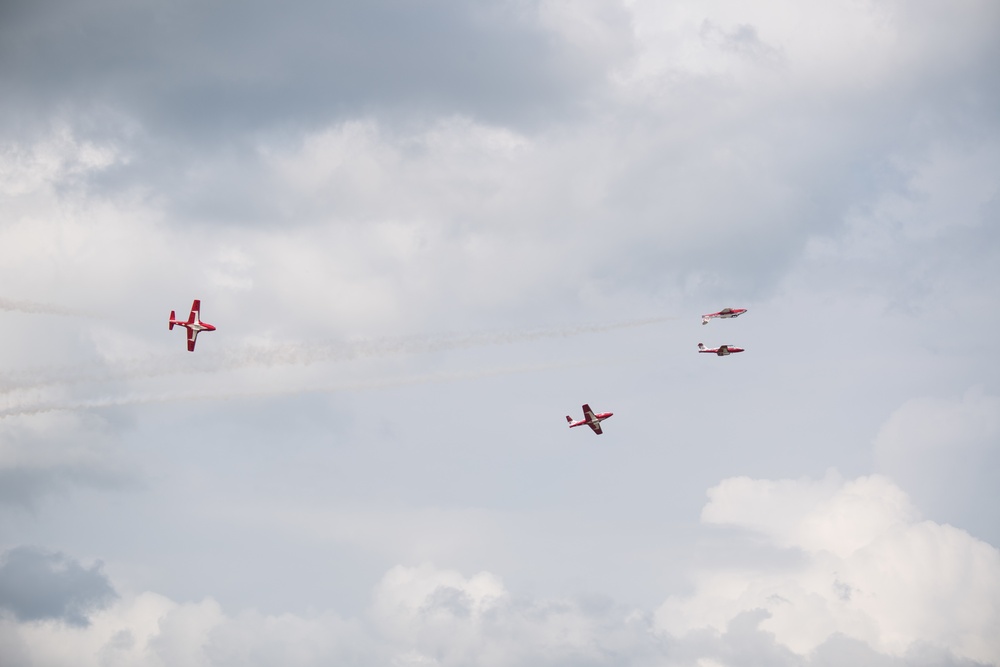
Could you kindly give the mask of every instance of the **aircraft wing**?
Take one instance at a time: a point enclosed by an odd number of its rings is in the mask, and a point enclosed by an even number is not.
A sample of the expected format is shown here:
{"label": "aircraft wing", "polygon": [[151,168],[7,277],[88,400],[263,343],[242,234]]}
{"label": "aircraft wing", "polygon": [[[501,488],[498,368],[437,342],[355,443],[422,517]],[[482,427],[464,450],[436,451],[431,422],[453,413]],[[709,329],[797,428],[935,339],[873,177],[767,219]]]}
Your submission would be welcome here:
{"label": "aircraft wing", "polygon": [[195,299],[193,302],[189,316],[188,323],[192,323],[199,319],[200,319],[200,300]]}
{"label": "aircraft wing", "polygon": [[188,334],[187,343],[187,347],[188,351],[194,351],[197,337],[198,333],[198,330],[189,329],[187,329]]}
{"label": "aircraft wing", "polygon": [[599,421],[594,421],[588,422],[588,424],[596,434],[600,435],[603,431]]}
{"label": "aircraft wing", "polygon": [[582,408],[584,415],[584,420],[590,422],[596,419],[592,410],[588,404],[583,404]]}

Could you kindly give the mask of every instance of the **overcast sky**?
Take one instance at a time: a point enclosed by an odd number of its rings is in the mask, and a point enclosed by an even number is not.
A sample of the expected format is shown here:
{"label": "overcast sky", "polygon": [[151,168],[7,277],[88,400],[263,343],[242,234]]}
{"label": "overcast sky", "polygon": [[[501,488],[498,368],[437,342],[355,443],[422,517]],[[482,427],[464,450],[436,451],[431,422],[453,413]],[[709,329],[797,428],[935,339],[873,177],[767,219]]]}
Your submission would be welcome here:
{"label": "overcast sky", "polygon": [[[8,666],[256,665],[459,666],[471,665],[874,666],[1000,665],[1000,383],[995,349],[1000,309],[1000,6],[991,0],[704,1],[600,0],[241,1],[17,0],[0,4],[0,656]],[[167,314],[186,315],[195,297],[217,332],[202,334],[192,355]],[[601,436],[565,425],[583,403],[614,413]],[[746,316],[702,325],[699,316],[728,306],[749,308]],[[698,342],[746,347],[729,358],[697,354]]]}

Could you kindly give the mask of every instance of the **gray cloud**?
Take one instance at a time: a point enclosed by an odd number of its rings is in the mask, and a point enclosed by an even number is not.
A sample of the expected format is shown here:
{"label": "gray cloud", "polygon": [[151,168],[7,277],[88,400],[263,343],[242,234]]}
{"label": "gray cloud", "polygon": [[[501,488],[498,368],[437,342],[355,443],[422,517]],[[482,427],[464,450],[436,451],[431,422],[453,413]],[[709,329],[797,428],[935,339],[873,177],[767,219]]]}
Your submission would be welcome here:
{"label": "gray cloud", "polygon": [[155,192],[178,220],[242,223],[254,221],[276,222],[275,192],[255,150],[262,134],[279,143],[296,143],[303,129],[319,129],[349,118],[378,116],[394,127],[404,127],[444,115],[460,114],[498,124],[538,128],[581,114],[593,91],[605,88],[608,73],[629,51],[629,21],[625,11],[606,11],[602,17],[618,37],[609,48],[593,53],[592,44],[572,44],[540,23],[537,2],[467,3],[452,0],[348,2],[295,1],[278,7],[262,1],[201,3],[184,0],[169,7],[109,0],[80,4],[59,0],[10,3],[0,27],[0,84],[6,92],[0,125],[11,137],[44,137],[53,124],[70,124],[79,136],[108,141],[127,149],[128,160],[80,180],[104,193],[146,188],[155,181]]}
{"label": "gray cloud", "polygon": [[106,419],[95,415],[74,415],[66,414],[31,420],[9,419],[0,424],[0,507],[6,506],[35,510],[43,498],[64,493],[76,487],[103,489],[121,489],[129,486],[134,478],[129,455],[120,449],[117,428]]}
{"label": "gray cloud", "polygon": [[273,124],[317,123],[369,109],[404,106],[416,109],[461,111],[493,118],[536,116],[566,105],[592,78],[590,71],[578,72],[572,50],[539,28],[532,3],[493,3],[487,6],[442,0],[415,3],[387,0],[363,3],[298,1],[276,7],[268,2],[180,2],[165,6],[106,0],[81,4],[53,0],[8,3],[0,40],[0,80],[4,81],[8,105],[56,110],[69,102],[77,112],[111,106],[141,120],[153,132],[210,141]]}
{"label": "gray cloud", "polygon": [[948,650],[926,644],[915,644],[902,656],[890,656],[879,653],[863,642],[840,634],[834,634],[815,650],[811,655],[808,663],[809,667],[840,667],[846,665],[864,665],[868,667],[985,667],[985,663],[957,657]]}
{"label": "gray cloud", "polygon": [[842,667],[846,665],[863,665],[870,667],[986,667],[983,663],[957,657],[948,650],[926,645],[914,645],[902,657],[880,653],[864,642],[835,633],[808,655],[799,655],[776,642],[774,635],[759,628],[759,624],[771,615],[766,611],[759,609],[741,613],[728,624],[723,633],[706,629],[668,640],[669,655],[681,665],[699,665],[708,660],[735,667]]}
{"label": "gray cloud", "polygon": [[[403,591],[376,590],[375,605],[364,618],[344,618],[332,613],[266,615],[252,609],[234,616],[226,613],[211,599],[180,604],[161,599],[157,608],[158,623],[151,627],[147,619],[152,601],[148,596],[116,603],[114,633],[107,626],[77,634],[74,638],[85,652],[53,654],[47,664],[64,665],[69,654],[76,665],[105,664],[109,659],[141,665],[156,658],[178,663],[214,665],[287,665],[294,667],[331,664],[436,666],[529,664],[556,667],[631,665],[673,665],[679,667],[722,665],[730,667],[838,667],[846,664],[873,667],[975,667],[982,664],[957,657],[946,648],[917,643],[900,656],[878,652],[864,642],[835,633],[807,655],[797,654],[776,641],[774,635],[758,627],[770,616],[766,610],[749,610],[736,616],[722,630],[698,629],[677,637],[652,630],[650,614],[617,604],[611,599],[512,597],[484,572],[472,580],[442,586],[429,582],[398,582]],[[22,642],[15,627],[0,625],[0,649],[17,648]],[[391,595],[391,605],[380,605],[379,596]]]}
{"label": "gray cloud", "polygon": [[90,469],[60,465],[41,468],[24,467],[18,468],[0,468],[0,506],[6,505],[24,508],[34,508],[41,498],[63,492],[72,487],[79,486],[121,488],[123,484],[120,476]]}
{"label": "gray cloud", "polygon": [[76,626],[84,627],[89,624],[88,614],[93,610],[105,607],[117,597],[99,562],[88,568],[60,553],[49,552],[33,547],[22,546],[7,551],[0,566],[0,606],[22,621],[57,620]]}

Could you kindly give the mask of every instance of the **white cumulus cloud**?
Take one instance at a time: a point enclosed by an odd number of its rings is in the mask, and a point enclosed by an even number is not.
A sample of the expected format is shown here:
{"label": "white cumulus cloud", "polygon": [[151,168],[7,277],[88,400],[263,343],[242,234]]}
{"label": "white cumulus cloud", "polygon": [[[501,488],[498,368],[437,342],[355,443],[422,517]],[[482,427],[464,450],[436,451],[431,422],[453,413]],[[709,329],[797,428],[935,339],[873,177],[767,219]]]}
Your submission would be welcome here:
{"label": "white cumulus cloud", "polygon": [[901,657],[920,644],[945,649],[962,658],[991,663],[1000,662],[1000,641],[994,629],[1000,625],[1000,550],[952,526],[921,520],[905,494],[889,479],[878,475],[843,481],[832,472],[821,480],[758,480],[732,477],[709,490],[709,502],[702,512],[702,521],[745,529],[759,534],[772,546],[797,552],[796,564],[780,568],[748,564],[703,570],[697,577],[693,594],[669,598],[657,611],[657,627],[678,636],[703,627],[721,631],[740,614],[763,609],[770,615],[759,626],[797,654],[806,655],[837,634],[861,641],[880,652]]}

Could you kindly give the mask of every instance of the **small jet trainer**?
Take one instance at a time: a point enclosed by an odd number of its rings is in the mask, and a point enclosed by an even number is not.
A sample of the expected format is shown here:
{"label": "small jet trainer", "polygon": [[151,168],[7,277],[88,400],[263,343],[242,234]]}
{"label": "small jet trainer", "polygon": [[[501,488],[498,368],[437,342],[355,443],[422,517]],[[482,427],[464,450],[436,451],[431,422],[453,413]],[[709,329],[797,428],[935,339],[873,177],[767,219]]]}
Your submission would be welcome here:
{"label": "small jet trainer", "polygon": [[187,321],[177,320],[174,311],[171,311],[169,321],[169,329],[172,330],[175,325],[184,326],[187,330],[187,349],[192,352],[194,351],[197,337],[199,332],[204,331],[216,331],[216,326],[200,321],[200,300],[194,300],[192,305],[190,314]]}
{"label": "small jet trainer", "polygon": [[745,352],[744,348],[740,348],[732,345],[722,345],[717,348],[706,348],[703,343],[698,343],[698,349],[699,353],[713,353],[719,356],[726,356],[734,353]]}
{"label": "small jet trainer", "polygon": [[585,425],[589,426],[595,433],[599,435],[603,433],[600,422],[612,416],[612,412],[600,413],[594,413],[588,404],[584,404],[582,407],[584,415],[584,419],[575,422],[570,416],[565,416],[570,428]]}
{"label": "small jet trainer", "polygon": [[739,308],[731,308],[727,307],[718,312],[714,313],[706,314],[702,316],[702,324],[705,325],[713,318],[720,318],[724,319],[735,318],[744,313],[747,312],[747,309]]}

